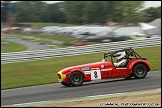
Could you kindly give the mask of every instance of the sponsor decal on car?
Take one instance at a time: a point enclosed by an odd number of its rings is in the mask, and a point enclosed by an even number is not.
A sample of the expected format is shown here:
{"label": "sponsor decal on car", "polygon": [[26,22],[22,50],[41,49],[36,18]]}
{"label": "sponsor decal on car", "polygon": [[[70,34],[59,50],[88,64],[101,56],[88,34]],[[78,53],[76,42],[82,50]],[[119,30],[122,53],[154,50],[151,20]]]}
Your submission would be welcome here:
{"label": "sponsor decal on car", "polygon": [[105,69],[101,69],[101,71],[108,71],[113,69],[111,68],[107,68]]}
{"label": "sponsor decal on car", "polygon": [[101,65],[101,68],[104,68],[104,65]]}
{"label": "sponsor decal on car", "polygon": [[86,71],[90,71],[90,67],[85,67],[81,68],[81,70]]}
{"label": "sponsor decal on car", "polygon": [[99,70],[99,68],[91,68],[91,70]]}
{"label": "sponsor decal on car", "polygon": [[90,74],[92,72],[88,71],[82,71],[86,74]]}

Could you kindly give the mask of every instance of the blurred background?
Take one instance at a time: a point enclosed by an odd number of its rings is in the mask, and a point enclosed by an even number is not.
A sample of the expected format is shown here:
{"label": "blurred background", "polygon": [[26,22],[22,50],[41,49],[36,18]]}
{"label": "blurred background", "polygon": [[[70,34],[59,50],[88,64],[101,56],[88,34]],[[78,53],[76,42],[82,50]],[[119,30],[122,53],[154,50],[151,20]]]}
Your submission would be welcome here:
{"label": "blurred background", "polygon": [[[91,44],[116,41],[123,41],[131,39],[138,40],[146,39],[152,37],[161,37],[161,1],[78,1],[21,1],[15,2],[17,1],[1,1],[1,33],[4,34],[8,33],[12,34],[17,33],[22,34],[41,34],[48,35],[46,38],[50,35],[55,37],[57,36],[63,39],[52,39],[57,40],[49,45],[63,46],[61,47],[72,46],[77,46]],[[44,40],[43,40],[39,43],[43,43],[50,44]],[[68,39],[67,38],[72,40],[64,42],[64,39]],[[30,41],[34,40],[30,38]],[[35,41],[40,39],[35,39]]]}

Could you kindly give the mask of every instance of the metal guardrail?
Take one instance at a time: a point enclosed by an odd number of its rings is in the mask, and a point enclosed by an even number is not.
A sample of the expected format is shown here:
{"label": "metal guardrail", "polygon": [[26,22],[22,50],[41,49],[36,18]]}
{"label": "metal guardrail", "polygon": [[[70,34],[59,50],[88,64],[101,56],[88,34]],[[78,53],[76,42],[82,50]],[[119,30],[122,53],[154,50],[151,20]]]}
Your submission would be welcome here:
{"label": "metal guardrail", "polygon": [[132,40],[122,41],[106,43],[90,45],[82,46],[71,47],[65,48],[50,49],[44,50],[26,51],[19,52],[5,53],[1,53],[1,64],[3,64],[17,62],[27,61],[38,60],[50,58],[54,58],[58,57],[69,56],[79,55],[86,54],[102,52],[106,52],[115,50],[123,48],[129,48],[127,47],[138,48],[152,46],[161,46],[161,38],[148,38],[150,39],[142,40]]}

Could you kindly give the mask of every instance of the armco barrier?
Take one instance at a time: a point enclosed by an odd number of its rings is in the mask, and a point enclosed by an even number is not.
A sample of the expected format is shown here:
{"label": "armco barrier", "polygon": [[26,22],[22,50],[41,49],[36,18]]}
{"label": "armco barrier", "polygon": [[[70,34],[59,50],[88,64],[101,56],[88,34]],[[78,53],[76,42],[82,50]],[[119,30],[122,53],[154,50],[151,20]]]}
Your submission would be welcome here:
{"label": "armco barrier", "polygon": [[123,48],[130,48],[128,47],[137,48],[149,46],[161,46],[161,38],[148,38],[150,39],[142,40],[132,40],[122,41],[106,43],[90,45],[82,46],[71,47],[65,48],[50,49],[44,50],[26,51],[19,52],[5,53],[1,53],[1,64],[11,63],[16,62],[26,61],[33,60],[38,60],[42,59],[53,58],[67,56],[79,55],[86,54],[102,52],[106,52],[115,50]]}

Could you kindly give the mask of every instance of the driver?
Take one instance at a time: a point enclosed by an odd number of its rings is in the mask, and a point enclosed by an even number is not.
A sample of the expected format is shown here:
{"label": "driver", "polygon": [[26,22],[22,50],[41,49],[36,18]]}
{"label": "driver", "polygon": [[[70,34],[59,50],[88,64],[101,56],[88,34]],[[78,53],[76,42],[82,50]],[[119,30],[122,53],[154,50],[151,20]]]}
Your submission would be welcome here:
{"label": "driver", "polygon": [[115,67],[124,66],[125,66],[125,65],[127,61],[127,59],[129,55],[128,55],[124,52],[126,51],[117,53],[117,63],[114,63]]}

